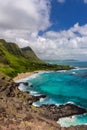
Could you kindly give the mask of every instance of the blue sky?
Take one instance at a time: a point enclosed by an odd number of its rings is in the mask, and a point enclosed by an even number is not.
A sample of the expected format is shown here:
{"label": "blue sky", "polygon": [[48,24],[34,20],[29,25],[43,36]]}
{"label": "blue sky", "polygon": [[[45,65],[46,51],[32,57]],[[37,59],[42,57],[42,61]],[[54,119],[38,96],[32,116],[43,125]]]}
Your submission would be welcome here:
{"label": "blue sky", "polygon": [[14,0],[0,0],[0,38],[3,38],[9,41],[15,42],[21,47],[29,46],[33,48],[33,49],[40,58],[43,59],[57,60],[62,59],[60,60],[70,59],[87,60],[87,0]]}
{"label": "blue sky", "polygon": [[52,0],[51,3],[51,9],[50,20],[53,25],[48,29],[50,30],[59,31],[61,30],[68,29],[74,25],[74,24],[78,22],[80,26],[81,26],[87,23],[87,4],[83,2],[85,1],[81,0],[67,0],[62,3],[57,1],[58,0]]}

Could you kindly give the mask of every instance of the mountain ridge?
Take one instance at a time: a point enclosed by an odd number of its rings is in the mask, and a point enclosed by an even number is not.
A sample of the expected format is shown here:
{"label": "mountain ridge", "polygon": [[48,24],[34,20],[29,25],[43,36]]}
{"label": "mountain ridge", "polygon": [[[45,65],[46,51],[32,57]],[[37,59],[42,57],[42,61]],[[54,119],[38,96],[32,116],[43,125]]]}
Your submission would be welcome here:
{"label": "mountain ridge", "polygon": [[16,43],[7,42],[3,39],[0,39],[0,72],[2,72],[11,77],[15,77],[18,73],[22,73],[38,70],[59,70],[66,69],[70,69],[73,68],[69,66],[53,65],[46,63],[38,58],[34,52],[30,47],[26,47],[21,49]]}
{"label": "mountain ridge", "polygon": [[43,61],[39,59],[35,53],[32,49],[31,47],[27,46],[22,48],[21,49],[27,59],[31,60],[35,62],[36,60],[36,62],[40,62],[43,63]]}

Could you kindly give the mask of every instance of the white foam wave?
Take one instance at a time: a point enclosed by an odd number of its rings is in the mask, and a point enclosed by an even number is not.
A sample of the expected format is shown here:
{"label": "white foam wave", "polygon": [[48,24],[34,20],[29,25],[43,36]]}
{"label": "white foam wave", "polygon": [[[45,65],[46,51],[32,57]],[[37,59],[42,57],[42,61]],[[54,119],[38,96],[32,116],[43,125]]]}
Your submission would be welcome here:
{"label": "white foam wave", "polygon": [[26,91],[26,87],[21,83],[18,87],[21,91]]}
{"label": "white foam wave", "polygon": [[72,74],[78,74],[76,72],[72,72]]}
{"label": "white foam wave", "polygon": [[78,67],[74,67],[76,68],[72,70],[79,70],[81,68]]}
{"label": "white foam wave", "polygon": [[30,93],[30,95],[35,96],[41,96],[41,94],[35,91],[31,90],[29,91]]}
{"label": "white foam wave", "polygon": [[40,98],[40,102],[43,102],[45,98]]}
{"label": "white foam wave", "polygon": [[36,73],[38,74],[33,74],[33,75],[28,77],[27,80],[36,78],[40,73]]}
{"label": "white foam wave", "polygon": [[68,70],[59,70],[56,72],[66,72]]}
{"label": "white foam wave", "polygon": [[80,70],[87,70],[87,68],[80,68]]}
{"label": "white foam wave", "polygon": [[64,105],[68,104],[72,104],[82,108],[84,109],[85,108],[79,105],[74,102],[68,101],[70,102],[65,103]]}
{"label": "white foam wave", "polygon": [[63,104],[58,103],[54,100],[51,98],[48,97],[44,98],[40,98],[40,100],[34,103],[39,106],[39,107],[44,104],[56,104],[54,105],[58,106]]}
{"label": "white foam wave", "polygon": [[70,101],[65,104],[71,104],[75,105],[75,103]]}
{"label": "white foam wave", "polygon": [[35,106],[39,107],[43,104],[49,104],[45,102],[47,101],[45,100],[49,99],[47,97],[45,98],[40,98],[39,101],[33,103],[33,106]]}
{"label": "white foam wave", "polygon": [[69,101],[69,102],[58,104],[61,105],[65,105],[70,104],[77,105],[73,102]]}
{"label": "white foam wave", "polygon": [[34,102],[32,105],[36,107],[40,107],[40,105],[38,105],[38,104]]}
{"label": "white foam wave", "polygon": [[19,82],[24,82],[30,79],[33,79],[37,77],[39,73],[38,74],[34,74],[25,78],[19,79],[21,80],[16,80],[17,84]]}
{"label": "white foam wave", "polygon": [[72,125],[76,125],[76,118],[75,117],[71,118],[73,117],[68,117],[64,118],[60,118],[57,122],[58,123],[63,127],[68,127]]}
{"label": "white foam wave", "polygon": [[33,79],[37,77],[41,74],[45,73],[49,73],[53,71],[41,71],[43,72],[39,72],[32,74],[34,75],[28,76],[25,78],[20,79],[15,81],[17,83],[21,82],[25,82],[25,81]]}
{"label": "white foam wave", "polygon": [[[58,123],[63,127],[67,127],[79,125],[87,125],[87,118],[84,117],[84,113],[83,115],[70,116],[70,117],[61,118],[56,122]],[[87,115],[86,113],[85,115]],[[84,118],[84,119],[83,120],[83,118]]]}
{"label": "white foam wave", "polygon": [[[27,86],[23,84],[24,82],[23,83],[19,83],[21,84],[17,87],[22,91],[26,91],[28,87],[31,87],[32,86],[32,82],[31,84],[29,81]],[[25,82],[25,83],[26,83],[27,82]]]}
{"label": "white foam wave", "polygon": [[82,68],[76,67],[74,67],[76,68],[72,70],[87,70],[87,67]]}
{"label": "white foam wave", "polygon": [[59,106],[62,104],[57,104],[57,103],[54,105]]}
{"label": "white foam wave", "polygon": [[53,71],[44,71],[37,73],[40,74],[48,73],[55,72]]}

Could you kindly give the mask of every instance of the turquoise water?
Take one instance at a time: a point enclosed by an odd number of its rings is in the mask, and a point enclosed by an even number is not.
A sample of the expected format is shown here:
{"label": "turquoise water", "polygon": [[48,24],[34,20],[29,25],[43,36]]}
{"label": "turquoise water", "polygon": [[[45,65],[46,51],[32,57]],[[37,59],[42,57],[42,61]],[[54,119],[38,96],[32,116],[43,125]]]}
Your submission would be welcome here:
{"label": "turquoise water", "polygon": [[[41,100],[35,103],[34,104],[34,105],[39,106],[43,104],[57,104],[57,105],[61,104],[65,104],[69,102],[71,102],[77,105],[82,107],[87,108],[87,62],[71,61],[54,61],[56,62],[52,61],[49,63],[64,64],[68,64],[77,67],[77,69],[67,71],[49,72],[45,72],[37,74],[34,77],[27,79],[27,81],[32,83],[34,87],[32,88],[25,88],[29,91],[31,91],[31,93],[35,95],[39,94],[43,94],[47,95],[47,98],[43,99],[39,99]],[[69,118],[72,120],[66,119],[64,118],[59,120],[60,124],[63,126],[67,126],[71,125],[82,124],[87,123],[87,115],[83,116],[81,115],[82,116],[77,116],[74,118]],[[63,123],[63,124],[61,123],[62,121]],[[71,120],[71,124],[70,122]]]}

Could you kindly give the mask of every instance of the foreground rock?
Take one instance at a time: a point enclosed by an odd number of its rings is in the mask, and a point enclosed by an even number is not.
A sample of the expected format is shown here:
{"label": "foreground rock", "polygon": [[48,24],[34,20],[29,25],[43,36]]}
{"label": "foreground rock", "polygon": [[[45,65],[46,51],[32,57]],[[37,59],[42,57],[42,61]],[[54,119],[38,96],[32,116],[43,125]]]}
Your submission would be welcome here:
{"label": "foreground rock", "polygon": [[[83,109],[82,109],[70,104],[63,106],[64,105],[57,107],[53,105],[45,105],[40,108],[35,108],[37,107],[32,106],[32,103],[40,99],[41,97],[42,96],[36,97],[32,97],[34,96],[29,95],[29,93],[25,92],[21,92],[18,88],[18,84],[14,83],[11,79],[8,78],[6,81],[4,78],[0,78],[0,85],[1,83],[0,90],[0,130],[77,130],[83,128],[85,129],[83,130],[87,130],[87,126],[81,126],[66,128],[61,128],[55,121],[60,117],[65,116],[72,115],[72,111],[73,109],[73,114],[85,113],[87,111]],[[45,98],[44,94],[43,97],[44,98]]]}

